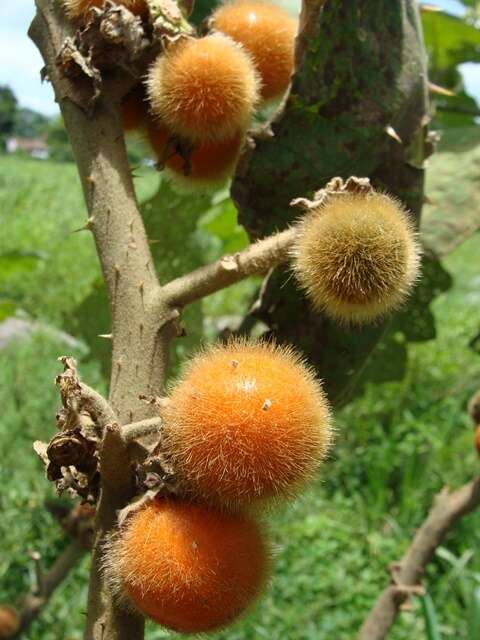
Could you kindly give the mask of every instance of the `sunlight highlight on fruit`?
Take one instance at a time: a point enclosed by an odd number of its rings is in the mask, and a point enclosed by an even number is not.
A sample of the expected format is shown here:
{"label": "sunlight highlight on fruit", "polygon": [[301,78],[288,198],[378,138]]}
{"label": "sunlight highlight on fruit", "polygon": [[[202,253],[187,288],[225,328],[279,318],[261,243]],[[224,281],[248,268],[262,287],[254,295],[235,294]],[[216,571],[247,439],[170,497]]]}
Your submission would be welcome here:
{"label": "sunlight highlight on fruit", "polygon": [[297,21],[281,8],[272,4],[260,2],[238,2],[228,3],[218,9],[211,19],[210,24],[216,29],[242,44],[251,55],[261,78],[261,97],[267,100],[279,97],[288,87],[293,70],[295,37],[297,28]]}

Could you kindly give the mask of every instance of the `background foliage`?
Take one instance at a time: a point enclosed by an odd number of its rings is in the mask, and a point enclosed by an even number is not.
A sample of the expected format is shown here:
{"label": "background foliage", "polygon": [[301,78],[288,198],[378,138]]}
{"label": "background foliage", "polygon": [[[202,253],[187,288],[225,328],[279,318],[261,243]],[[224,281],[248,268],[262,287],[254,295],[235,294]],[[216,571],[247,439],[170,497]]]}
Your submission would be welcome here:
{"label": "background foliage", "polygon": [[[290,508],[277,510],[269,518],[276,545],[276,572],[268,592],[250,616],[230,630],[213,635],[215,639],[291,638],[297,640],[346,640],[353,638],[369,606],[386,580],[385,567],[401,555],[415,527],[421,522],[434,494],[445,483],[456,485],[469,479],[478,469],[465,404],[480,380],[480,335],[478,251],[479,204],[480,147],[479,106],[463,89],[459,64],[479,61],[478,4],[466,1],[469,11],[463,20],[438,12],[422,13],[433,81],[455,92],[455,96],[435,95],[434,125],[443,135],[436,154],[430,162],[423,225],[425,244],[442,256],[442,268],[431,275],[426,263],[427,287],[419,288],[409,307],[397,317],[367,365],[360,395],[337,414],[338,443],[316,486]],[[58,370],[56,357],[67,351],[79,358],[84,379],[94,387],[106,388],[110,344],[97,336],[109,332],[108,310],[92,239],[87,231],[77,231],[86,217],[75,167],[70,161],[63,126],[15,105],[5,91],[0,91],[0,132],[27,136],[48,135],[55,159],[41,162],[18,156],[0,156],[0,320],[16,317],[32,322],[28,336],[5,345],[0,331],[0,447],[2,451],[0,509],[4,516],[0,521],[0,601],[12,601],[30,586],[31,572],[26,555],[32,548],[41,552],[48,566],[67,543],[44,505],[54,495],[30,447],[33,439],[49,439],[59,397],[52,381]],[[157,265],[165,280],[248,244],[227,190],[195,198],[177,193],[148,166],[137,167],[135,182]],[[439,550],[427,574],[428,599],[414,601],[412,611],[403,614],[391,635],[392,640],[433,637],[478,640],[478,612],[480,608],[480,559],[478,548],[479,514],[464,521]],[[250,280],[195,304],[184,317],[188,335],[176,343],[176,364],[205,338],[212,341],[221,331],[238,326],[258,283]],[[74,603],[85,601],[87,569],[86,560],[68,578],[29,633],[31,640],[80,639],[84,616]],[[130,143],[131,157],[140,162],[146,152],[140,140]],[[170,636],[151,625],[146,638],[154,640]],[[200,1],[196,9],[199,21],[210,7]],[[76,339],[72,345],[60,331],[65,331]],[[434,300],[426,316],[426,301]]]}

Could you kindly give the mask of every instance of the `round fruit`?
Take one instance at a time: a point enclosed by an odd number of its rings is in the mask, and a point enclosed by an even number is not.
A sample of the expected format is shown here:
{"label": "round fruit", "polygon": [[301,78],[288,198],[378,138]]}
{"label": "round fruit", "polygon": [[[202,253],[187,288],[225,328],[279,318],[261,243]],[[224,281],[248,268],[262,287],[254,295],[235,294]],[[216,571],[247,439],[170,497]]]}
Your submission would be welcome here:
{"label": "round fruit", "polygon": [[251,55],[261,79],[261,97],[268,100],[279,97],[288,87],[293,70],[295,37],[298,23],[291,16],[278,6],[260,2],[239,1],[222,6],[213,16],[210,23],[214,28],[242,44]]}
{"label": "round fruit", "polygon": [[371,192],[366,194],[346,194],[332,195],[316,210],[306,215],[300,227],[300,232],[294,250],[294,268],[298,279],[316,309],[321,310],[341,323],[350,324],[371,322],[383,317],[401,305],[407,296],[418,276],[420,249],[408,215],[398,201],[381,193]]}
{"label": "round fruit", "polygon": [[173,389],[165,415],[167,447],[178,472],[195,495],[230,506],[242,506],[257,500],[290,494],[298,490],[313,473],[327,452],[331,439],[330,413],[326,398],[313,373],[293,350],[264,342],[233,341],[226,345],[211,347],[191,360],[184,375]]}
{"label": "round fruit", "polygon": [[220,34],[216,34],[199,39],[184,38],[173,46],[153,64],[149,72],[148,89],[152,112],[172,133],[193,143],[220,142],[232,139],[239,130],[245,131],[249,124],[257,98],[257,77],[252,63],[246,52],[232,40]]}
{"label": "round fruit", "polygon": [[266,543],[257,523],[245,515],[220,513],[206,506],[162,499],[153,501],[131,515],[126,524],[107,552],[107,572],[117,588],[121,587],[139,611],[165,627],[181,633],[198,633],[211,630],[228,624],[241,614],[258,596],[267,579],[269,567],[269,554]]}
{"label": "round fruit", "polygon": [[172,139],[165,128],[155,122],[150,121],[147,128],[148,139],[158,159],[164,166],[171,180],[187,188],[210,188],[222,183],[233,174],[243,143],[243,135],[239,132],[231,139],[221,142],[212,142],[198,143],[191,145],[173,142],[170,148],[166,148],[168,138]]}
{"label": "round fruit", "polygon": [[20,628],[20,618],[16,609],[9,605],[2,604],[0,607],[0,639],[9,638],[14,636]]}

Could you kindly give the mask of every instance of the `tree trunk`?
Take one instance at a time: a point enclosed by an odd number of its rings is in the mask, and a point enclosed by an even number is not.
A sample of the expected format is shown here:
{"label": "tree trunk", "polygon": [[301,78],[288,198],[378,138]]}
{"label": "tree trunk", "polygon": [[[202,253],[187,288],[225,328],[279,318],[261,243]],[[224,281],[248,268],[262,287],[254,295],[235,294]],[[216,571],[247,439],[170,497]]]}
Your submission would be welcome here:
{"label": "tree trunk", "polygon": [[[385,0],[373,3],[368,0],[327,0],[315,23],[310,26],[302,63],[294,79],[283,115],[272,124],[273,138],[263,135],[255,140],[256,149],[243,158],[232,188],[232,194],[240,210],[240,220],[252,237],[262,237],[291,223],[299,214],[288,205],[293,198],[310,195],[334,176],[346,178],[353,175],[370,177],[373,185],[399,197],[412,212],[418,223],[423,199],[424,160],[428,152],[426,125],[428,120],[426,57],[416,0]],[[360,329],[340,328],[332,321],[312,310],[286,269],[279,268],[272,275],[255,311],[255,317],[263,321],[280,342],[292,343],[303,351],[325,380],[326,389],[333,403],[340,404],[347,399],[370,354],[386,329],[386,324]]]}

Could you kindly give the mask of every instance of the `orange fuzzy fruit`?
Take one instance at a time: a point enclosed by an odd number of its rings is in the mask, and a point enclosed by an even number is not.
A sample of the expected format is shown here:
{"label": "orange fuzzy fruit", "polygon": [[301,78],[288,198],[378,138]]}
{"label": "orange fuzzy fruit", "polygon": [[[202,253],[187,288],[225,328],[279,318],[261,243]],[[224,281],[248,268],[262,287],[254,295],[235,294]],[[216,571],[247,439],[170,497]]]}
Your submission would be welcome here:
{"label": "orange fuzzy fruit", "polygon": [[159,118],[172,133],[194,143],[219,142],[234,138],[238,130],[244,131],[248,127],[257,98],[258,83],[255,70],[248,54],[232,40],[221,34],[216,34],[199,39],[183,39],[169,49],[165,55],[160,56],[150,69],[148,81],[148,91],[153,115]]}
{"label": "orange fuzzy fruit", "polygon": [[214,186],[225,181],[233,174],[243,143],[243,135],[240,131],[231,139],[221,142],[208,142],[195,144],[189,149],[185,148],[182,152],[176,150],[174,143],[167,151],[166,147],[169,136],[167,129],[158,123],[150,121],[147,128],[148,139],[159,161],[164,164],[170,179],[187,187],[205,187]]}
{"label": "orange fuzzy fruit", "polygon": [[20,627],[20,619],[17,611],[14,607],[7,605],[0,605],[0,639],[9,638],[16,634]]}
{"label": "orange fuzzy fruit", "polygon": [[126,95],[121,104],[121,113],[123,129],[126,131],[130,131],[142,128],[146,124],[148,117],[148,104],[147,104],[143,87],[137,87]]}
{"label": "orange fuzzy fruit", "polygon": [[[106,0],[63,0],[67,15],[71,18],[85,18],[93,7],[102,8]],[[128,9],[135,15],[144,15],[148,10],[146,0],[115,0],[115,4],[121,5]]]}
{"label": "orange fuzzy fruit", "polygon": [[412,225],[406,212],[398,201],[386,195],[372,191],[366,194],[359,193],[332,195],[317,209],[306,215],[299,229],[299,233],[294,249],[294,268],[299,281],[306,291],[315,309],[321,310],[342,324],[359,324],[373,322],[396,309],[404,302],[418,276],[420,249]]}
{"label": "orange fuzzy fruit", "polygon": [[181,501],[154,500],[137,511],[127,521],[126,527],[107,551],[106,570],[114,586],[121,587],[138,610],[165,627],[181,633],[199,633],[227,625],[243,612],[260,593],[268,577],[270,560],[267,545],[257,523],[245,515],[220,513],[208,507]]}
{"label": "orange fuzzy fruit", "polygon": [[270,343],[238,340],[224,345],[211,347],[191,360],[182,378],[173,389],[164,415],[166,426],[166,447],[178,472],[193,493],[205,499],[230,506],[243,506],[259,499],[291,494],[310,477],[326,454],[331,440],[330,412],[326,398],[312,371],[292,349],[276,346]]}
{"label": "orange fuzzy fruit", "polygon": [[252,57],[261,78],[261,97],[268,100],[279,97],[288,87],[293,70],[294,58],[294,48],[297,25],[297,21],[278,6],[260,2],[241,1],[230,4],[226,4],[215,12],[210,23],[214,28],[242,44]]}

